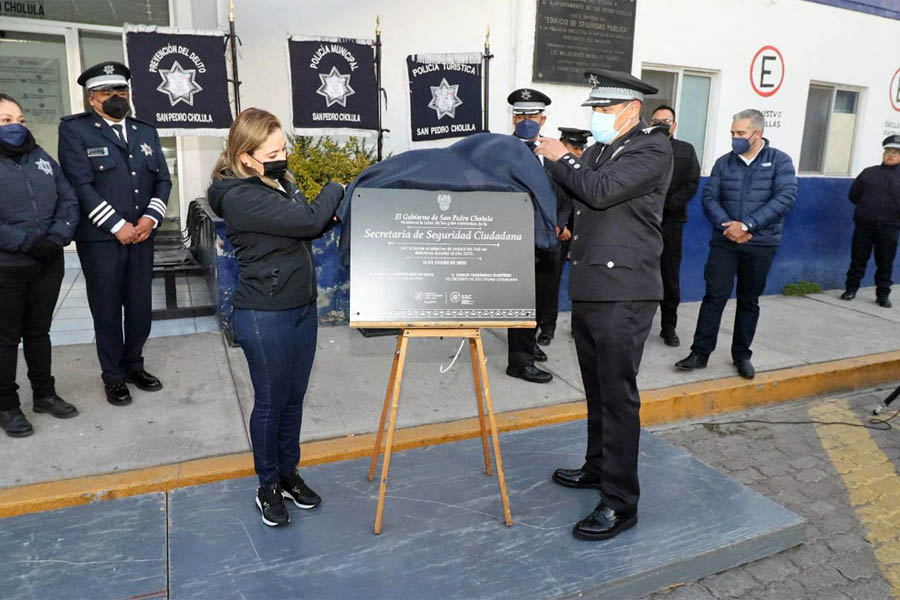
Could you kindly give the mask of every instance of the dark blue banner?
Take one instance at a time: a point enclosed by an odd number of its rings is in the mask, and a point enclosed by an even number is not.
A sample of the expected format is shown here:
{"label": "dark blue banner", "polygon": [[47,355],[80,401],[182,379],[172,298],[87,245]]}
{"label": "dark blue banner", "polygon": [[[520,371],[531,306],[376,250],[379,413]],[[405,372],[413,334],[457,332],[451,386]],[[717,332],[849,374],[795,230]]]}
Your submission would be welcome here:
{"label": "dark blue banner", "polygon": [[225,55],[225,34],[220,32],[184,32],[160,28],[137,26],[125,30],[125,46],[126,60],[131,72],[131,97],[136,117],[155,125],[163,135],[225,135],[232,122]]}
{"label": "dark blue banner", "polygon": [[308,40],[294,37],[288,40],[292,102],[292,127],[297,134],[376,134],[378,127],[377,98],[373,41],[340,38]]}
{"label": "dark blue banner", "polygon": [[410,89],[410,121],[412,142],[462,137],[483,131],[482,124],[482,68],[481,55],[476,53],[459,54],[413,55],[407,57],[408,76]]}

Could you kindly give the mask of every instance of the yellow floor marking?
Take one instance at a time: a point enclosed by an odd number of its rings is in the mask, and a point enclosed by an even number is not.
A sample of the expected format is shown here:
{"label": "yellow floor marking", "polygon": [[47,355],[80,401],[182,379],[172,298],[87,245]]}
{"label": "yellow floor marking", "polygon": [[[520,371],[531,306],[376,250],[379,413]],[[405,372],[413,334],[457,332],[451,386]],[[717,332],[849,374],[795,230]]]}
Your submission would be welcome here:
{"label": "yellow floor marking", "polygon": [[[894,597],[900,598],[900,496],[900,477],[891,461],[872,438],[868,429],[840,426],[816,425],[817,433],[833,465],[842,478],[858,518],[866,530],[868,540],[872,545],[875,557],[883,574],[891,586]],[[844,399],[818,404],[808,410],[814,420],[862,423]]]}

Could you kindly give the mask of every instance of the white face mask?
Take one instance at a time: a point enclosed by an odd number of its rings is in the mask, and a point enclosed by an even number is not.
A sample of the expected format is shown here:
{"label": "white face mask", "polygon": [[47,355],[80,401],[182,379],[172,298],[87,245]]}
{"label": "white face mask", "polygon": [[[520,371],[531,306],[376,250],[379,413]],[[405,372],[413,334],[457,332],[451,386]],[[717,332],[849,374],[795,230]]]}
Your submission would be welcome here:
{"label": "white face mask", "polygon": [[620,131],[615,128],[615,121],[628,107],[631,103],[625,103],[625,107],[615,114],[610,114],[593,111],[591,115],[590,125],[590,129],[595,140],[600,143],[607,144],[618,136]]}

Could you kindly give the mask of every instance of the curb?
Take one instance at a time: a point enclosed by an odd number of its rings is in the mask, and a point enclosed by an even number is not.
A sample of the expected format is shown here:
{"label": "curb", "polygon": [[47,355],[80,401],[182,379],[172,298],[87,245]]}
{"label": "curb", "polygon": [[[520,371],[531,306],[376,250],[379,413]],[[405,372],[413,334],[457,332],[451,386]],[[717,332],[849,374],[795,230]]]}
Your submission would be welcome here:
{"label": "curb", "polygon": [[[643,391],[641,413],[642,425],[647,426],[712,416],[824,394],[840,392],[900,380],[900,350],[761,373],[753,380],[731,377]],[[0,518],[32,513],[107,500],[254,475],[252,453],[237,454],[206,458],[118,473],[99,475],[0,489]],[[457,441],[480,436],[478,418],[399,429],[395,432],[394,451]],[[587,417],[584,400],[496,414],[498,430],[504,432],[578,420]],[[301,467],[371,456],[375,439],[374,433],[303,443]],[[366,477],[365,469],[360,469],[360,477]]]}

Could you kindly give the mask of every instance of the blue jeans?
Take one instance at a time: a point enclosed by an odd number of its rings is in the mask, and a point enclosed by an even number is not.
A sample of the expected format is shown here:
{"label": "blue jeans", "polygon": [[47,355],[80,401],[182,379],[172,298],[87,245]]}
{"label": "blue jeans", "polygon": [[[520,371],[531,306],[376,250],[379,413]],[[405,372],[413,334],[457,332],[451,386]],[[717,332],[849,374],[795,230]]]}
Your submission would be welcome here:
{"label": "blue jeans", "polygon": [[299,308],[277,311],[264,311],[236,308],[234,318],[236,338],[246,357],[254,390],[254,405],[250,419],[250,434],[255,468],[261,486],[270,484],[293,472],[299,463],[300,455],[299,441],[302,417],[302,405],[315,355],[317,338],[317,317],[316,302]]}

